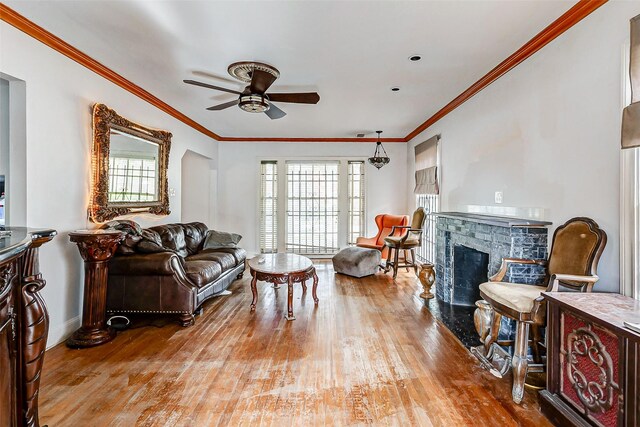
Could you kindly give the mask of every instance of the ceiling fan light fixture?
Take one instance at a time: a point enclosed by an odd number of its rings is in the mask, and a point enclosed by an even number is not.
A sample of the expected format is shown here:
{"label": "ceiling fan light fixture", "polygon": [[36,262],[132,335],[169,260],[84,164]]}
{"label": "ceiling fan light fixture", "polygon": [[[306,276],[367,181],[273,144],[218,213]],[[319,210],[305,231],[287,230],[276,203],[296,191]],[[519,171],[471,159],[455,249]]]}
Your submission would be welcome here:
{"label": "ceiling fan light fixture", "polygon": [[382,168],[382,167],[390,162],[390,158],[388,156],[380,140],[380,136],[383,131],[375,131],[378,135],[377,138],[376,147],[373,157],[368,158],[368,162],[372,165],[378,169]]}
{"label": "ceiling fan light fixture", "polygon": [[269,110],[270,106],[269,102],[266,97],[258,95],[252,94],[254,95],[245,95],[241,96],[238,104],[241,109],[248,112],[255,113],[261,113],[265,112]]}

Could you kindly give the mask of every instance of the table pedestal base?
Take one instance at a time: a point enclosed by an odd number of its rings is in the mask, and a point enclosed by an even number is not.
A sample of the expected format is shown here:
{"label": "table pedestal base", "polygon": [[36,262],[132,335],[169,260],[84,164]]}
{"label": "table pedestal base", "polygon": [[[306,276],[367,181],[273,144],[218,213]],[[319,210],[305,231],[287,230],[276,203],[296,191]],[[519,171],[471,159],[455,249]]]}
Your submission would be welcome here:
{"label": "table pedestal base", "polygon": [[293,287],[294,283],[301,283],[304,293],[307,289],[305,281],[310,278],[313,278],[312,296],[316,305],[318,304],[319,300],[317,296],[317,290],[318,278],[314,265],[308,269],[300,272],[284,273],[265,273],[253,270],[250,266],[250,272],[252,276],[251,286],[253,297],[251,305],[251,311],[254,311],[258,300],[258,296],[256,284],[258,280],[272,283],[274,289],[279,289],[279,284],[287,284],[288,289],[287,304],[287,313],[284,317],[289,321],[296,319],[293,313]]}

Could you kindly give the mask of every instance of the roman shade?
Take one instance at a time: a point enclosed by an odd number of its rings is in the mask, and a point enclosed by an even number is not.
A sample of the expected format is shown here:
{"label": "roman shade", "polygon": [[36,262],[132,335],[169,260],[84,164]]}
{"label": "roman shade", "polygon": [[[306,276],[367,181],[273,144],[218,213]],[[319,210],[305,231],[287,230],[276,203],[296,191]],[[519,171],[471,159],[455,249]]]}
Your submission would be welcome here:
{"label": "roman shade", "polygon": [[441,136],[437,135],[420,144],[416,145],[415,150],[415,177],[416,183],[414,191],[415,194],[439,194],[439,187],[437,173],[437,162],[438,142]]}
{"label": "roman shade", "polygon": [[630,50],[630,66],[629,70],[631,85],[632,103],[623,110],[622,131],[622,149],[637,147],[640,146],[640,15],[631,19]]}

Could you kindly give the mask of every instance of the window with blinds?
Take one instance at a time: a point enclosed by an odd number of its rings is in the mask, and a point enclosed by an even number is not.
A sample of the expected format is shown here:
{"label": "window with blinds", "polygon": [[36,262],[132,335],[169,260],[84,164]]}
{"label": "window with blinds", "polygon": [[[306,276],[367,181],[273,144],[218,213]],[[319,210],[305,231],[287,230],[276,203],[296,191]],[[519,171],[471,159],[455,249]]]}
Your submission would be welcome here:
{"label": "window with blinds", "polygon": [[415,157],[415,177],[416,185],[414,191],[416,198],[416,203],[417,207],[423,207],[427,213],[424,228],[422,246],[417,249],[417,256],[420,261],[424,262],[435,263],[436,229],[437,216],[433,214],[439,211],[438,156],[440,135],[436,135],[424,142],[419,144],[414,147]]}
{"label": "window with blinds", "polygon": [[277,207],[278,203],[277,194],[278,186],[277,165],[277,161],[261,161],[260,211],[260,249],[261,253],[273,253],[277,252],[278,246],[277,231],[278,233],[278,211]]}
{"label": "window with blinds", "polygon": [[424,229],[422,237],[422,246],[418,248],[416,254],[419,260],[423,262],[435,263],[436,231],[436,226],[437,216],[432,213],[438,212],[439,206],[439,196],[434,194],[420,194],[416,196],[416,203],[417,207],[423,207],[427,212]]}
{"label": "window with blinds", "polygon": [[333,254],[339,250],[338,235],[339,209],[339,161],[300,162],[291,161],[286,163],[287,189],[287,223],[285,247],[285,251],[303,254]]}
{"label": "window with blinds", "polygon": [[348,214],[348,245],[354,245],[358,236],[364,236],[365,212],[365,177],[364,173],[365,165],[364,161],[348,161],[348,203],[349,207]]}

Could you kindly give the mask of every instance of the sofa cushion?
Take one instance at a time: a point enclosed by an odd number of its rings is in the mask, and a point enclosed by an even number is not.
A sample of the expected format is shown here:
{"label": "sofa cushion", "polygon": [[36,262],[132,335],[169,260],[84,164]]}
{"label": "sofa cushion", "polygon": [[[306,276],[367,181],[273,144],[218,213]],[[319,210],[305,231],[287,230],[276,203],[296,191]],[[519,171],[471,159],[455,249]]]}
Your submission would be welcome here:
{"label": "sofa cushion", "polygon": [[162,242],[162,246],[173,251],[180,256],[185,257],[189,255],[186,245],[185,237],[182,225],[178,224],[169,224],[153,227],[151,227],[150,230],[156,231],[159,235]]}
{"label": "sofa cushion", "polygon": [[241,248],[219,248],[214,250],[208,249],[203,250],[202,253],[213,252],[226,253],[232,255],[235,259],[237,265],[243,263],[246,259],[246,251]]}
{"label": "sofa cushion", "polygon": [[141,241],[137,244],[136,249],[137,252],[145,254],[149,253],[174,252],[166,249],[162,245],[162,241],[159,234],[155,231],[150,229],[144,229],[142,232]]}
{"label": "sofa cushion", "polygon": [[235,248],[239,242],[242,238],[242,236],[236,233],[222,232],[214,230],[209,230],[206,237],[203,248],[206,249],[231,248]]}
{"label": "sofa cushion", "polygon": [[185,259],[188,261],[200,261],[215,262],[221,265],[223,271],[228,270],[236,266],[236,261],[233,255],[220,252],[206,251],[193,255],[189,256]]}
{"label": "sofa cushion", "polygon": [[208,227],[204,223],[198,222],[190,222],[192,223],[182,224],[182,226],[184,233],[186,245],[186,248],[190,256],[197,253],[202,249],[204,241],[208,231]]}
{"label": "sofa cushion", "polygon": [[200,288],[210,283],[219,277],[222,273],[222,269],[219,263],[207,261],[208,260],[190,260],[186,259],[184,267],[187,276],[194,284]]}

